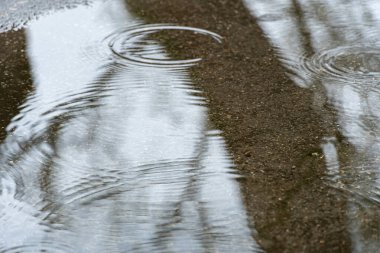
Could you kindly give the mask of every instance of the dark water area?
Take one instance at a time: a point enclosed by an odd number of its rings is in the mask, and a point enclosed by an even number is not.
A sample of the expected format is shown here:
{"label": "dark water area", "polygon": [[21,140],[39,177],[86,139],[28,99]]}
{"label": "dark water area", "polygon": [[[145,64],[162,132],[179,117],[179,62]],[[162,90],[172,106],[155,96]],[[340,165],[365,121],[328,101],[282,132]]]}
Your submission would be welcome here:
{"label": "dark water area", "polygon": [[188,27],[170,24],[145,24],[130,13],[122,0],[85,2],[7,1],[0,4],[3,15],[0,19],[3,29],[0,38],[2,59],[0,85],[1,122],[0,169],[0,252],[243,252],[262,252],[254,239],[255,230],[248,220],[237,179],[241,177],[234,168],[234,164],[219,130],[214,127],[208,118],[206,103],[201,91],[193,86],[188,69],[202,61],[202,56],[194,58],[173,58],[155,36],[162,32],[187,33],[197,37],[205,37],[209,43],[222,44],[222,37],[214,32],[195,27]]}
{"label": "dark water area", "polygon": [[325,137],[321,145],[327,169],[324,178],[325,182],[341,194],[347,196],[347,225],[351,240],[352,252],[378,252],[380,247],[379,204],[380,197],[379,186],[379,102],[380,94],[379,86],[380,78],[379,31],[380,21],[379,16],[380,6],[378,1],[255,1],[245,0],[246,5],[258,20],[261,27],[272,44],[294,82],[301,87],[312,90],[315,98],[313,106],[326,120],[334,123],[337,131],[330,131]]}

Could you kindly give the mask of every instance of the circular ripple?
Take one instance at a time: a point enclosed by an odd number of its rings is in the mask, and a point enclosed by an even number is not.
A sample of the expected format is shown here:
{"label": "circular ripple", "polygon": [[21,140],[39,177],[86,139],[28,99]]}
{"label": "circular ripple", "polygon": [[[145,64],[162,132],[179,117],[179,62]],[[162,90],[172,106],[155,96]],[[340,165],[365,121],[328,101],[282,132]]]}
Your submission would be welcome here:
{"label": "circular ripple", "polygon": [[303,66],[312,77],[317,78],[325,78],[344,81],[367,81],[371,82],[380,80],[380,46],[346,46],[322,51],[319,53],[314,55],[310,58],[305,57],[301,60]]}
{"label": "circular ripple", "polygon": [[187,31],[191,32],[212,38],[216,42],[221,43],[223,37],[213,32],[198,28],[165,24],[159,24],[155,25],[146,25],[136,26],[120,30],[108,36],[106,40],[114,58],[125,63],[137,65],[161,67],[182,67],[191,66],[202,60],[202,58],[186,59],[175,60],[162,57],[164,50],[158,43],[151,40],[145,40],[144,36],[162,31],[174,30],[181,31]]}

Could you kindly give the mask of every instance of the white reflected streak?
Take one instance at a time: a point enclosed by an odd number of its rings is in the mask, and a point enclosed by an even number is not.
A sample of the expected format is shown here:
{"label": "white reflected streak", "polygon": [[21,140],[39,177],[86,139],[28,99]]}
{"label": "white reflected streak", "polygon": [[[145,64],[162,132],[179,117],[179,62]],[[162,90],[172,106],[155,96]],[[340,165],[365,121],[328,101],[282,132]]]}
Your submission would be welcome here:
{"label": "white reflected streak", "polygon": [[322,144],[322,148],[326,163],[327,168],[330,179],[336,182],[340,180],[339,171],[339,159],[338,154],[335,143],[336,141],[335,137],[325,138],[325,143]]}

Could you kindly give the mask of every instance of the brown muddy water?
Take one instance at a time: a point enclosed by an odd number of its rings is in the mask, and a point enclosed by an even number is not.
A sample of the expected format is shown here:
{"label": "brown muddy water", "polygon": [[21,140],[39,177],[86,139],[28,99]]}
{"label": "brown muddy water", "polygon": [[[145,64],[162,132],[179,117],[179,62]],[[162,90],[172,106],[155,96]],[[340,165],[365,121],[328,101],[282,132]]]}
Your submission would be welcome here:
{"label": "brown muddy water", "polygon": [[167,0],[52,0],[3,0],[0,7],[0,252],[380,252],[380,155],[380,106],[380,43],[380,4],[373,0],[352,1],[242,0]]}

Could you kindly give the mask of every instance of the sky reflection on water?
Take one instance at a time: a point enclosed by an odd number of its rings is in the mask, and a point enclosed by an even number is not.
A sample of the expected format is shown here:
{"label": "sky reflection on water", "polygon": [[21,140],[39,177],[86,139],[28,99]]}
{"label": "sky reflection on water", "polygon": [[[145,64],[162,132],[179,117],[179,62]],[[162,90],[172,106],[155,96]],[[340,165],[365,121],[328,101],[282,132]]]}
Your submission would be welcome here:
{"label": "sky reflection on water", "polygon": [[[211,128],[207,118],[207,109],[199,91],[192,87],[187,65],[174,68],[154,65],[124,64],[116,61],[104,38],[121,28],[142,24],[129,14],[122,1],[98,1],[91,5],[58,12],[31,23],[26,30],[28,51],[34,88],[7,128],[8,134],[1,146],[0,215],[0,252],[34,252],[44,250],[48,252],[228,252],[260,252],[259,248],[254,240],[248,223],[232,163],[219,132]],[[170,58],[159,43],[140,43],[147,38],[143,35],[132,41],[126,40],[123,48],[149,47],[145,52],[158,61]]]}

